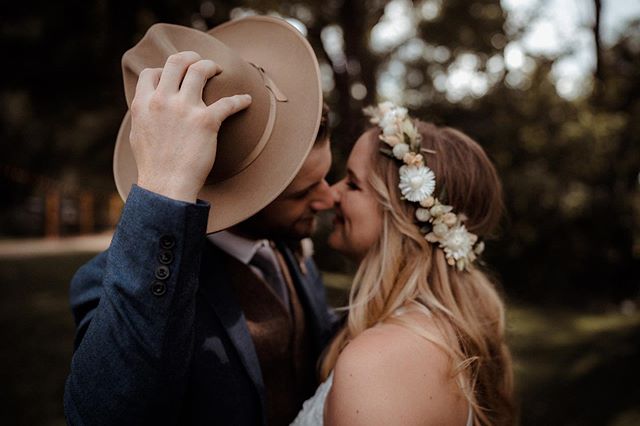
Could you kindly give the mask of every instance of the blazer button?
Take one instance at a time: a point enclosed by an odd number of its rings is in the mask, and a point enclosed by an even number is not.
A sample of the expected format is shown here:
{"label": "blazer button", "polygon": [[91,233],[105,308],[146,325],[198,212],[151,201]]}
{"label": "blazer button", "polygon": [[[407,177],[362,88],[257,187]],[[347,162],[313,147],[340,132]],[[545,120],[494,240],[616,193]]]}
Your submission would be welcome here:
{"label": "blazer button", "polygon": [[175,239],[173,236],[169,235],[162,235],[160,239],[160,247],[163,249],[169,250],[175,246]]}
{"label": "blazer button", "polygon": [[164,282],[160,281],[155,281],[151,286],[151,291],[153,295],[158,297],[163,296],[166,292],[166,285]]}
{"label": "blazer button", "polygon": [[163,265],[161,265],[156,268],[155,273],[155,277],[159,280],[165,280],[169,277],[170,273],[170,271],[168,267]]}
{"label": "blazer button", "polygon": [[174,258],[172,252],[168,250],[164,250],[159,253],[158,258],[159,262],[164,265],[168,265],[171,264]]}

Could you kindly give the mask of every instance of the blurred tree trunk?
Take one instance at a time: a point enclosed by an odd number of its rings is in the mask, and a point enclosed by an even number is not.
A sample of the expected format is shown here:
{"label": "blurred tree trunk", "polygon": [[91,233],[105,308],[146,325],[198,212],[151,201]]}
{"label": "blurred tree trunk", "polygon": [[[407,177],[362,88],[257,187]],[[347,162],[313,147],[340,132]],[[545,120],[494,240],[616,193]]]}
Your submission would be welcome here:
{"label": "blurred tree trunk", "polygon": [[594,41],[596,62],[594,71],[593,90],[592,102],[595,107],[601,103],[604,90],[603,86],[604,84],[604,68],[602,52],[601,35],[600,31],[601,25],[601,17],[602,7],[601,0],[594,0],[594,11],[595,15],[592,29]]}
{"label": "blurred tree trunk", "polygon": [[601,0],[594,0],[595,19],[593,29],[596,53],[596,60],[595,77],[598,82],[601,83],[603,82],[603,64],[601,40],[600,27],[601,29],[601,15],[602,7]]}

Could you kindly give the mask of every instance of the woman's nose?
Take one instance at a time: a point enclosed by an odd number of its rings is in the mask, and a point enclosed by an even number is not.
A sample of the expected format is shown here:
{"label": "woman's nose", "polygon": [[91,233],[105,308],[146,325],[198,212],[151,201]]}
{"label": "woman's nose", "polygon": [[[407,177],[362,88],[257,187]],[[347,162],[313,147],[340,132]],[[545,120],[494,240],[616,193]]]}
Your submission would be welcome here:
{"label": "woman's nose", "polygon": [[340,180],[330,187],[331,194],[334,202],[337,205],[340,201],[342,190],[344,180]]}

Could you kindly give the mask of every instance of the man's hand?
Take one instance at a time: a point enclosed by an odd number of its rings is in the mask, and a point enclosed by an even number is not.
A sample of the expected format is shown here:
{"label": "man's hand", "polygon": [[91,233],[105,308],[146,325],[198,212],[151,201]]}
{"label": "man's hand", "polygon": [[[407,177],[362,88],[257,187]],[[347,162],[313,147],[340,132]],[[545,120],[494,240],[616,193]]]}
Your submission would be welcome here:
{"label": "man's hand", "polygon": [[218,131],[223,121],[231,115],[249,106],[251,102],[250,95],[239,95],[223,98],[208,106],[203,102],[202,94],[206,81],[223,71],[220,66],[211,60],[203,60],[197,53],[186,51],[169,56],[164,68],[146,69],[141,72],[131,106],[132,125],[130,137],[131,145],[138,169],[138,185],[146,189],[177,200],[194,202],[212,167],[216,156]]}

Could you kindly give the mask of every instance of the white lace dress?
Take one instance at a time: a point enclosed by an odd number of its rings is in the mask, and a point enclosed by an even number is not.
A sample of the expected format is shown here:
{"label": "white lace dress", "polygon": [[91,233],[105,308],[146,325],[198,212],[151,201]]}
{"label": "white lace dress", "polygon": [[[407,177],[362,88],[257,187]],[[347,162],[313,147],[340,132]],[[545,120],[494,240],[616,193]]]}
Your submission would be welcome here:
{"label": "white lace dress", "polygon": [[[333,373],[332,371],[326,381],[319,386],[315,394],[311,398],[304,402],[302,409],[296,418],[290,426],[322,426],[325,401],[333,382]],[[473,426],[473,417],[471,407],[470,405],[466,426]]]}

